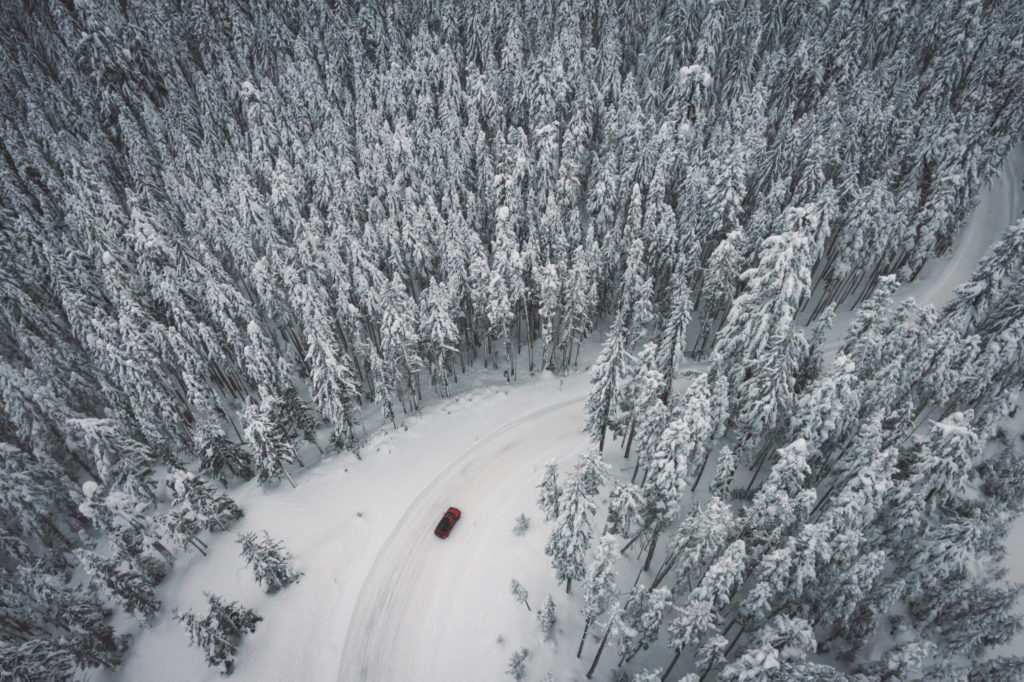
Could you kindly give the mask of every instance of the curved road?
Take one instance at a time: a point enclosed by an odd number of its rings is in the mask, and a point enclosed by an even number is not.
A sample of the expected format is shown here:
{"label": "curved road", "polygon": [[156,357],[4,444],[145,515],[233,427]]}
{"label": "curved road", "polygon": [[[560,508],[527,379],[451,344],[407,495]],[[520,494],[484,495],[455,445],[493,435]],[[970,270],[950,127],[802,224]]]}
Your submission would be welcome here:
{"label": "curved road", "polygon": [[[509,538],[509,520],[522,510],[515,507],[510,493],[535,484],[540,467],[550,459],[562,460],[576,456],[581,438],[580,427],[583,422],[583,395],[526,414],[480,438],[422,491],[409,507],[377,555],[357,601],[342,656],[338,682],[378,682],[432,680],[438,643],[453,621],[482,618],[485,604],[467,605],[478,614],[453,609],[449,598],[460,593],[460,583],[486,548]],[[464,515],[448,539],[441,542],[430,532],[441,511],[452,504],[459,507]]]}

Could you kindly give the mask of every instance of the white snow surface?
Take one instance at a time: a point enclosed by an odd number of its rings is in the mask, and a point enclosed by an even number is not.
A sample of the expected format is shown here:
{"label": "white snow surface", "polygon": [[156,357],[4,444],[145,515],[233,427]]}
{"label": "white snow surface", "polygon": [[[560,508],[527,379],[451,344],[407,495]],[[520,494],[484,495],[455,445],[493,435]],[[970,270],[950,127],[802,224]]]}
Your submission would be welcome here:
{"label": "white snow surface", "polygon": [[[203,589],[253,607],[264,619],[241,643],[232,679],[366,682],[502,681],[511,653],[526,646],[528,679],[537,680],[550,670],[556,680],[582,680],[596,647],[594,637],[603,633],[602,620],[593,627],[582,660],[574,657],[582,629],[578,588],[569,596],[557,585],[543,548],[549,529],[535,503],[545,462],[556,460],[563,474],[590,443],[583,431],[583,404],[590,385],[583,370],[563,379],[545,373],[507,386],[498,373],[477,371],[461,378],[477,387],[449,400],[434,403],[396,429],[378,430],[363,449],[361,462],[350,453],[328,457],[297,473],[295,490],[284,483],[264,492],[251,482],[231,491],[247,515],[229,532],[209,536],[209,557],[183,556],[157,592],[164,604],[151,626],[138,632],[125,663],[114,673],[95,673],[94,679],[157,681],[219,679],[171,616],[172,609],[203,608]],[[1024,145],[1009,154],[1000,174],[983,193],[969,223],[947,255],[927,265],[918,280],[899,290],[920,302],[942,305],[1008,226],[1021,215]],[[270,597],[262,593],[240,556],[234,533],[265,529],[295,554],[295,567],[305,574],[300,582]],[[555,598],[558,619],[555,643],[544,641],[535,616],[549,593]],[[432,528],[449,505],[460,507],[463,516],[446,541],[433,537]],[[529,592],[530,613],[511,596],[508,584],[515,577]],[[1019,543],[1010,548],[1011,573],[1019,576],[1024,568],[1024,551]],[[603,680],[617,656],[610,641],[597,677]],[[522,538],[511,533],[520,512],[531,518],[530,528]],[[617,469],[630,465],[613,444],[606,458]],[[588,366],[598,349],[594,340],[584,351],[580,367]]]}

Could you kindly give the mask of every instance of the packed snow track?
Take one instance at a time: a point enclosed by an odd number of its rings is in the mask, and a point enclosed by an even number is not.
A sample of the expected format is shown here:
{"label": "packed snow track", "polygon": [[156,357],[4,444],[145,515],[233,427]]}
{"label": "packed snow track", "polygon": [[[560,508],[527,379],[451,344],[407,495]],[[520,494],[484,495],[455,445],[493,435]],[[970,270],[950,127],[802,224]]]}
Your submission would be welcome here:
{"label": "packed snow track", "polygon": [[[550,460],[565,461],[578,454],[583,418],[583,394],[525,415],[480,438],[432,481],[408,508],[378,554],[361,591],[349,626],[338,678],[339,682],[375,682],[453,679],[451,654],[472,656],[472,652],[459,649],[465,641],[459,633],[486,620],[487,599],[480,599],[478,590],[465,586],[483,571],[488,549],[512,540],[511,521],[522,511],[535,516],[534,510],[521,508],[512,492],[538,481],[544,463]],[[431,532],[440,515],[450,504],[462,509],[462,518],[447,540],[440,540]],[[505,593],[489,596],[491,600],[505,598]]]}

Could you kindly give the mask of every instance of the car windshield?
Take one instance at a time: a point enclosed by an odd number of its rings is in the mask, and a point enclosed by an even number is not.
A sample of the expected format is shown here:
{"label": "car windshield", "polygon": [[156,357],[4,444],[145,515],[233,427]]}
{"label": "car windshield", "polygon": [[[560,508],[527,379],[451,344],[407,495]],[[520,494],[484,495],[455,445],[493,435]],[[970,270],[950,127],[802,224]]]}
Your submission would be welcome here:
{"label": "car windshield", "polygon": [[440,530],[444,530],[448,528],[450,524],[450,520],[448,516],[442,518],[437,527]]}

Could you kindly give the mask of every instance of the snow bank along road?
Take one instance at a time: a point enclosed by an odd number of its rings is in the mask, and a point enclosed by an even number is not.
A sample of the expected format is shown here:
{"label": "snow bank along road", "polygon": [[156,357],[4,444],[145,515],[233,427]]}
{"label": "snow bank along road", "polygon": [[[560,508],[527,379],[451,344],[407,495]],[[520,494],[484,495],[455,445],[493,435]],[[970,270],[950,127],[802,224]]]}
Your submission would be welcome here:
{"label": "snow bank along road", "polygon": [[[410,505],[377,556],[360,593],[349,627],[338,678],[340,682],[450,679],[449,665],[451,655],[473,659],[472,644],[465,642],[457,632],[485,621],[488,600],[510,598],[505,594],[481,594],[473,584],[476,576],[491,571],[489,564],[500,558],[500,548],[512,540],[512,521],[522,511],[534,516],[532,509],[522,508],[518,491],[534,488],[543,464],[552,459],[563,460],[575,457],[586,437],[580,432],[587,384],[577,378],[565,383],[558,402],[533,410],[480,438],[434,479]],[[431,530],[445,508],[451,505],[460,507],[463,516],[447,540],[436,539]]]}
{"label": "snow bank along road", "polygon": [[[588,387],[584,376],[575,376],[541,409],[534,409],[541,400],[509,400],[531,410],[482,437],[438,474],[408,507],[378,553],[363,584],[348,626],[338,677],[339,682],[409,682],[474,679],[470,669],[479,653],[464,636],[487,621],[487,600],[510,599],[505,590],[497,594],[479,591],[476,576],[492,569],[511,539],[511,521],[520,511],[536,516],[535,505],[523,507],[523,499],[531,499],[544,462],[572,460],[586,441],[580,430],[583,423],[583,403]],[[1019,146],[1008,156],[999,175],[981,193],[979,205],[947,255],[928,264],[918,279],[900,289],[899,297],[913,297],[922,304],[944,305],[954,288],[965,280],[1007,226],[1022,216],[1021,180],[1024,176],[1024,146]],[[449,504],[460,507],[464,516],[447,541],[433,537],[432,527]],[[837,340],[847,319],[837,322]]]}

